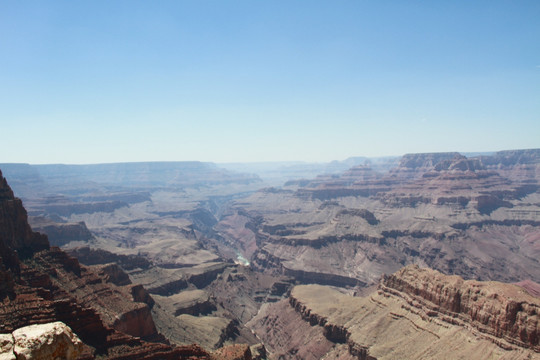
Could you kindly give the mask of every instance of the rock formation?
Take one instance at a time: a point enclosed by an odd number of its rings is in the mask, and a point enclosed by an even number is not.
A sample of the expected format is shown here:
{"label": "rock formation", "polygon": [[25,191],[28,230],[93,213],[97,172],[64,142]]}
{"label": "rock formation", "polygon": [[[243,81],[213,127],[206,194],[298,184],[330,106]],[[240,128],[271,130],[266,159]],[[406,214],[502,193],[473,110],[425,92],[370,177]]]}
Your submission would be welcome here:
{"label": "rock formation", "polygon": [[[395,273],[382,279],[377,290],[366,297],[356,297],[321,285],[304,285],[295,287],[291,293],[288,304],[282,303],[281,311],[263,309],[250,323],[254,330],[267,344],[268,350],[277,354],[316,353],[318,357],[331,356],[335,348],[328,345],[321,347],[326,341],[335,344],[346,344],[348,356],[359,359],[438,359],[442,358],[507,359],[540,359],[539,330],[540,299],[532,296],[519,286],[494,282],[466,281],[456,276],[445,276],[436,271],[415,266],[408,266]],[[291,320],[295,318],[291,311],[312,326],[311,330],[314,341],[299,344],[298,336],[290,336]],[[325,340],[316,340],[321,334]]]}
{"label": "rock formation", "polygon": [[343,286],[359,286],[375,283],[381,274],[394,272],[405,264],[418,263],[448,273],[481,280],[497,280],[509,282],[540,278],[539,249],[540,201],[537,170],[540,163],[540,150],[524,150],[498,153],[490,157],[468,158],[457,153],[404,155],[397,167],[384,174],[376,173],[365,166],[353,168],[341,175],[321,176],[305,183],[296,190],[285,189],[265,189],[232,203],[215,227],[227,246],[242,250],[254,268],[272,274],[285,274],[305,283],[333,284]]}
{"label": "rock formation", "polygon": [[480,332],[519,346],[525,348],[529,348],[540,353],[540,298],[532,296],[523,288],[516,285],[493,282],[482,282],[471,280],[465,281],[457,276],[447,276],[431,269],[421,269],[416,266],[409,266],[389,276],[384,277],[380,286],[381,291],[388,293],[393,293],[403,297],[410,305],[420,308],[430,317],[429,311],[435,311],[443,321],[460,324],[465,322]]}
{"label": "rock formation", "polygon": [[35,231],[47,235],[49,242],[52,246],[56,246],[60,247],[72,241],[78,241],[87,242],[93,239],[93,236],[86,226],[85,222],[71,223],[58,223],[42,217],[29,217],[29,222],[34,232]]}
{"label": "rock formation", "polygon": [[43,324],[26,326],[16,330],[11,334],[6,334],[0,335],[0,358],[5,359],[21,360],[56,359],[74,360],[78,358],[82,351],[83,344],[67,325],[61,322],[55,322]]}
{"label": "rock formation", "polygon": [[[148,356],[151,347],[163,355],[196,349],[168,345],[161,334],[177,345],[197,342],[212,350],[225,344],[243,342],[251,345],[263,341],[274,357],[341,359],[379,357],[408,358],[401,349],[418,347],[416,355],[448,357],[451,353],[429,347],[425,340],[468,358],[485,355],[516,357],[535,355],[532,303],[492,294],[482,286],[432,273],[414,269],[388,276],[378,285],[381,275],[395,272],[407,264],[417,264],[468,279],[517,282],[532,295],[540,291],[535,283],[540,277],[540,180],[540,149],[499,152],[490,156],[466,157],[457,153],[408,154],[381,167],[364,159],[345,172],[289,182],[281,188],[259,188],[257,177],[233,174],[206,163],[115,164],[99,166],[7,166],[33,218],[32,223],[81,262],[50,246],[44,237],[32,232],[26,223],[26,214],[3,180],[0,193],[7,200],[0,205],[1,223],[6,244],[1,244],[0,292],[8,305],[0,311],[0,332],[10,332],[28,324],[64,321],[84,342],[83,356],[111,357]],[[359,298],[348,296],[365,292],[367,286],[379,286],[379,291],[358,305]],[[290,288],[297,284],[320,284],[341,287],[337,293],[313,286]],[[346,308],[370,309],[358,322]],[[242,345],[230,351],[236,357],[247,348]],[[321,301],[339,305],[331,313]],[[81,321],[71,323],[68,314],[76,313]],[[388,324],[389,334],[377,328],[377,324]],[[370,338],[369,331],[380,336],[379,340]],[[360,323],[373,324],[360,331]],[[412,333],[410,343],[402,331]],[[315,347],[309,338],[320,340]],[[489,312],[507,306],[509,310]],[[314,299],[319,291],[323,301]],[[33,222],[42,215],[48,219]],[[379,315],[380,308],[390,311]],[[25,234],[14,239],[13,233]],[[20,316],[11,315],[17,308]]]}
{"label": "rock formation", "polygon": [[[201,348],[186,346],[171,346],[157,332],[147,303],[137,301],[148,300],[148,294],[141,296],[141,290],[134,285],[116,286],[109,273],[105,279],[56,247],[50,248],[46,236],[32,232],[27,222],[27,216],[20,200],[15,197],[0,172],[0,279],[2,279],[0,293],[0,327],[1,341],[11,348],[9,338],[13,337],[13,353],[23,352],[23,343],[29,343],[23,338],[31,335],[28,326],[64,322],[81,341],[81,345],[60,325],[52,325],[51,342],[60,344],[52,348],[45,345],[38,346],[39,350],[54,354],[64,348],[68,351],[80,352],[78,359],[100,358],[115,359],[169,359],[190,358],[210,359],[211,355]],[[62,334],[66,334],[75,347],[71,350]],[[119,278],[118,274],[112,278]]]}

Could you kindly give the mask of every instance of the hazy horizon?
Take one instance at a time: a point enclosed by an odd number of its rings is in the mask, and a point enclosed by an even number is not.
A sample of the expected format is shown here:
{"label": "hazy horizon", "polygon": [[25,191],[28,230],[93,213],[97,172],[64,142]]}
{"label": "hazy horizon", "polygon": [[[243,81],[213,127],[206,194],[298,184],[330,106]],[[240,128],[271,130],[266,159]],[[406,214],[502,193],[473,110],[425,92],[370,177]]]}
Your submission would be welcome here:
{"label": "hazy horizon", "polygon": [[540,1],[505,2],[501,1],[458,2],[294,1],[255,2],[245,1],[180,1],[6,2],[0,2],[0,108],[0,163],[61,164],[90,164],[159,161],[196,161],[225,163],[282,162],[288,161],[327,162],[360,156],[379,157],[428,152],[493,152],[503,150],[540,148]]}
{"label": "hazy horizon", "polygon": [[189,160],[149,160],[141,161],[137,160],[114,162],[62,163],[41,163],[19,162],[0,162],[0,164],[19,164],[35,166],[48,165],[65,165],[69,166],[102,165],[127,164],[148,163],[179,163],[183,162],[187,163],[191,162],[213,164],[220,166],[248,165],[283,165],[322,164],[329,164],[335,162],[346,162],[353,159],[361,159],[380,160],[400,158],[409,154],[436,153],[458,153],[467,157],[488,156],[496,153],[500,151],[527,150],[537,150],[537,148],[517,149],[505,149],[494,151],[476,151],[472,152],[464,151],[425,152],[417,153],[407,153],[396,155],[372,156],[365,156],[361,155],[348,157],[343,159],[334,159],[327,161],[284,160],[257,161],[233,162],[219,162],[213,161]]}

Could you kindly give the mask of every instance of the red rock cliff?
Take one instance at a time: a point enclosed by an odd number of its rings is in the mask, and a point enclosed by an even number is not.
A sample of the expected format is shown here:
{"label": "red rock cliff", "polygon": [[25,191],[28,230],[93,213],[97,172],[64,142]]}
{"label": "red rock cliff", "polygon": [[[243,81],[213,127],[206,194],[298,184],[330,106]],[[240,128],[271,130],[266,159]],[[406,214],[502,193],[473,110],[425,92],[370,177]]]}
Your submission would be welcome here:
{"label": "red rock cliff", "polygon": [[[78,261],[57,248],[49,249],[49,244],[46,236],[33,232],[27,222],[27,214],[20,199],[16,198],[0,172],[0,304],[0,334],[12,332],[24,326],[62,321],[70,327],[85,344],[79,359],[91,359],[97,356],[103,359],[178,359],[182,358],[211,359],[210,354],[197,346],[181,347],[174,347],[164,343],[145,341],[117,330],[136,331],[136,336],[157,337],[154,325],[146,303],[129,301],[133,286],[117,287],[88,268],[80,265]],[[118,321],[114,320],[115,316],[119,317]]]}
{"label": "red rock cliff", "polygon": [[426,307],[433,312],[445,314],[444,320],[452,323],[461,322],[468,323],[481,332],[503,339],[511,343],[540,352],[540,298],[532,296],[524,289],[516,285],[497,282],[484,282],[469,280],[464,280],[458,276],[447,276],[430,269],[422,269],[416,266],[408,266],[393,274],[384,277],[380,284],[380,288],[395,295],[407,297],[408,303],[416,307]]}

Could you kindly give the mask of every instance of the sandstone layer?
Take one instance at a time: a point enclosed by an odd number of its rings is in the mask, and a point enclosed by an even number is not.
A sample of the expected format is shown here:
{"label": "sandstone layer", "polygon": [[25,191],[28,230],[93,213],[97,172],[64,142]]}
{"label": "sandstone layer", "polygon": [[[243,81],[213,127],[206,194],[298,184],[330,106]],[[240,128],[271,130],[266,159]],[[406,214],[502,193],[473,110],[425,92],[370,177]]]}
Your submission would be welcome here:
{"label": "sandstone layer", "polygon": [[301,282],[359,287],[375,283],[382,274],[395,272],[404,265],[416,263],[470,279],[516,282],[540,278],[540,195],[539,189],[540,149],[496,153],[490,157],[468,158],[457,153],[413,154],[403,156],[398,166],[385,173],[379,173],[365,165],[354,167],[340,175],[321,176],[290,187],[263,189],[247,197],[232,201],[214,228],[221,237],[220,245],[239,250],[255,269],[271,274],[285,274]]}
{"label": "sandstone layer", "polygon": [[[66,323],[83,343],[76,346],[79,359],[170,359],[189,358],[212,359],[211,354],[195,346],[170,346],[164,337],[157,333],[149,308],[149,298],[140,287],[128,284],[123,286],[114,285],[110,275],[115,271],[107,270],[109,277],[100,277],[98,273],[82,265],[76,260],[57,248],[49,248],[47,237],[32,231],[27,221],[27,215],[21,201],[15,197],[0,172],[0,277],[1,281],[0,296],[0,331],[2,344],[14,349],[15,354],[23,342],[22,338],[32,333],[25,327],[60,322]],[[38,349],[55,355],[64,345],[48,348],[49,340]],[[9,337],[13,337],[13,346],[9,346]]]}
{"label": "sandstone layer", "polygon": [[[277,350],[272,356],[276,359],[284,353],[291,358],[295,358],[297,352],[317,354],[321,357],[336,350],[330,344],[346,344],[348,356],[359,359],[456,359],[460,358],[489,359],[540,359],[539,335],[540,326],[539,321],[540,299],[532,296],[519,286],[494,282],[466,281],[457,276],[445,276],[434,270],[408,266],[392,275],[384,277],[376,291],[365,297],[355,297],[329,287],[318,285],[298,285],[292,290],[288,304],[282,303],[279,311],[263,311],[249,324],[268,342],[270,351]],[[292,325],[301,330],[302,325],[287,321],[295,318],[291,311],[296,313],[309,325],[307,331],[313,333],[314,341],[299,345],[299,336],[291,336]],[[297,358],[311,358],[315,356],[302,355]],[[325,338],[317,340],[317,335]]]}

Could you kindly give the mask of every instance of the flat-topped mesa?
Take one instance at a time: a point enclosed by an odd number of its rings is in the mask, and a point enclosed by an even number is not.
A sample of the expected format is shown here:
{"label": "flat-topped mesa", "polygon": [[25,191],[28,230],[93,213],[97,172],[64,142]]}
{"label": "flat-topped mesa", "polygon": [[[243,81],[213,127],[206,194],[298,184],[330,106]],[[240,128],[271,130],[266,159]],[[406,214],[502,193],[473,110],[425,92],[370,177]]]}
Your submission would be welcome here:
{"label": "flat-topped mesa", "polygon": [[420,168],[429,169],[434,167],[442,161],[449,160],[462,155],[457,152],[441,152],[439,153],[429,153],[407,154],[403,155],[400,161],[398,168],[405,168],[416,169]]}
{"label": "flat-topped mesa", "polygon": [[440,171],[444,170],[449,171],[455,170],[460,171],[475,171],[486,170],[486,168],[483,164],[479,159],[469,159],[466,157],[461,155],[457,155],[453,158],[444,160],[438,163],[434,167],[434,171]]}
{"label": "flat-topped mesa", "polygon": [[516,285],[497,282],[483,282],[471,280],[464,280],[456,275],[448,276],[431,269],[422,269],[415,265],[410,265],[389,276],[384,276],[379,286],[380,290],[403,298],[411,305],[418,308],[428,308],[427,315],[434,317],[436,313],[443,314],[442,319],[451,323],[467,323],[479,331],[505,340],[513,344],[540,352],[540,298],[532,296],[524,289]]}

